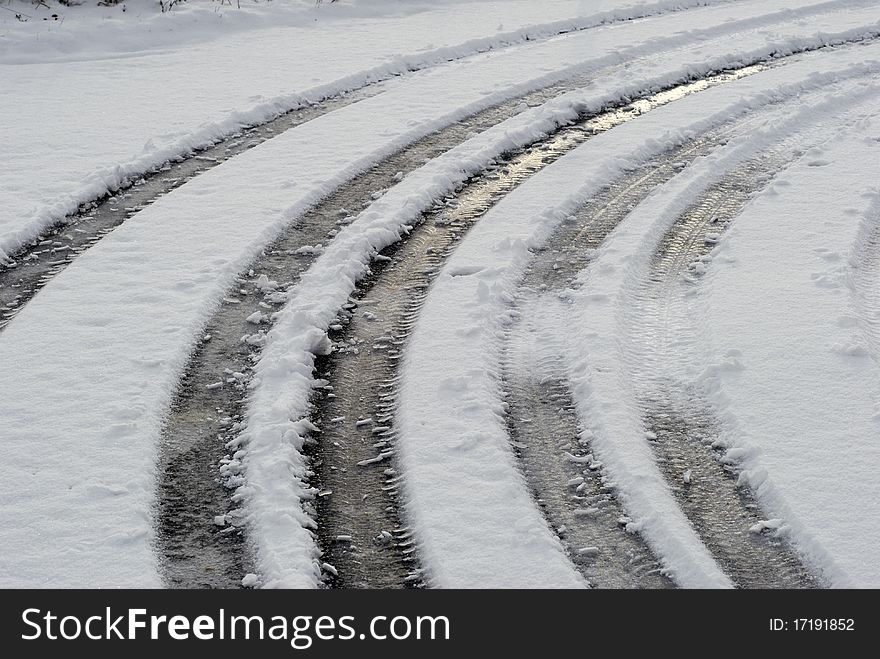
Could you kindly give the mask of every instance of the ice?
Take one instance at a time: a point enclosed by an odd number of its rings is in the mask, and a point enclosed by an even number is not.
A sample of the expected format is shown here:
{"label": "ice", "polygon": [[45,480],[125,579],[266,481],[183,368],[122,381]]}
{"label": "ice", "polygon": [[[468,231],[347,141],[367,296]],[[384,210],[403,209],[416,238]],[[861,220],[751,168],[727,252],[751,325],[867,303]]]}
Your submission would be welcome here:
{"label": "ice", "polygon": [[249,573],[242,578],[241,583],[242,587],[247,588],[252,588],[258,586],[260,582],[258,575],[251,573]]}
{"label": "ice", "polygon": [[271,292],[278,288],[278,284],[275,280],[270,280],[267,275],[261,274],[254,282],[255,287],[259,290],[265,293]]}
{"label": "ice", "polygon": [[320,243],[316,245],[305,245],[301,247],[294,250],[294,254],[300,256],[309,256],[316,255],[322,253],[324,248]]}

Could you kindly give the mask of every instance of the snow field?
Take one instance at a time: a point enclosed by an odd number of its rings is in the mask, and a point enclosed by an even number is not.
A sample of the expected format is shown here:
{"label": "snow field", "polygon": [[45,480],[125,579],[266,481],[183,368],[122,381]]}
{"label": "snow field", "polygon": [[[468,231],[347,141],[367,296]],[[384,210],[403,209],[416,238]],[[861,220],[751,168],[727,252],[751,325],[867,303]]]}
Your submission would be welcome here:
{"label": "snow field", "polygon": [[[0,359],[15,376],[0,384],[10,472],[4,483],[0,533],[6,548],[0,570],[7,585],[157,586],[151,512],[155,483],[154,466],[163,417],[193,346],[229,283],[282,228],[323,195],[388,153],[473,111],[536,86],[561,73],[545,71],[535,54],[563,62],[568,71],[608,63],[623,39],[647,40],[670,31],[671,16],[660,25],[636,24],[624,31],[605,29],[605,53],[583,50],[600,42],[577,35],[479,57],[418,75],[378,96],[307,123],[204,174],[137,214],[81,257],[48,285],[2,333]],[[280,317],[259,367],[248,424],[248,486],[238,494],[248,506],[264,583],[271,585],[316,585],[316,550],[298,503],[308,494],[297,443],[303,434],[313,355],[325,346],[324,331],[375,251],[400,238],[402,227],[433,201],[502,152],[531,141],[585,109],[595,108],[646,88],[771,52],[857,36],[877,22],[877,9],[869,8],[803,19],[765,35],[758,20],[710,65],[698,46],[667,53],[652,72],[648,63],[546,107],[524,111],[392,189],[338,237],[291,295],[291,305]],[[544,528],[534,527],[535,511],[517,494],[513,513],[530,529],[541,554],[553,557],[528,583],[572,583],[577,580]],[[687,34],[661,41],[665,48],[690,42]],[[504,462],[496,485],[518,492],[519,480],[503,485]],[[646,43],[630,54],[650,55],[659,45]],[[485,564],[477,560],[468,570],[485,575]],[[357,143],[343,137],[356,133],[366,137]],[[461,577],[437,574],[438,583]]]}

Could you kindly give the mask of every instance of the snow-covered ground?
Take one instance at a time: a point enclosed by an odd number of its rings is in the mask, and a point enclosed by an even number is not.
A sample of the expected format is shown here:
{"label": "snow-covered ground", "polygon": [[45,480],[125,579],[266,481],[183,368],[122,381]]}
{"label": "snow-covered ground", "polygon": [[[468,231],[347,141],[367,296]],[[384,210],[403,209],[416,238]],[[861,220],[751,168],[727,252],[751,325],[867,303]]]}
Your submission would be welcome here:
{"label": "snow-covered ground", "polygon": [[[54,26],[54,21],[19,24],[8,11],[0,11],[0,64],[0,112],[13,119],[0,127],[0,140],[4,145],[0,199],[0,252],[14,250],[46,226],[125,181],[172,158],[234,132],[243,124],[263,121],[292,108],[418,68],[521,41],[673,7],[704,3],[662,1],[648,4],[604,1],[584,7],[574,0],[500,2],[420,4],[417,11],[402,2],[375,2],[375,17],[363,18],[335,4],[316,9],[297,2],[292,9],[279,2],[281,15],[266,5],[245,5],[244,16],[228,8],[221,27],[205,19],[214,9],[198,4],[175,7],[174,16],[157,14],[152,2],[143,26],[137,14],[120,18],[118,8],[84,8],[116,16],[106,28],[81,19]],[[61,12],[75,16],[79,8]]]}
{"label": "snow-covered ground", "polygon": [[352,1],[332,4],[244,5],[241,11],[193,3],[163,14],[150,7],[63,8],[64,22],[0,17],[0,105],[5,115],[0,203],[0,256],[9,255],[81,205],[164,162],[302,104],[373,84],[379,93],[306,122],[200,175],[137,213],[54,277],[0,334],[2,444],[7,471],[0,493],[0,583],[7,585],[161,586],[155,537],[156,466],[162,425],[187,362],[229,286],[277,235],[333,190],[401,148],[476,112],[577,75],[580,84],[537,107],[521,106],[508,118],[428,161],[375,199],[328,243],[310,269],[287,292],[254,369],[239,454],[245,480],[235,495],[245,513],[260,584],[312,588],[322,579],[309,465],[301,450],[308,433],[315,356],[331,349],[326,334],[378,251],[404,238],[423,211],[499,158],[582,116],[688,79],[799,51],[813,51],[776,67],[687,96],[594,137],[505,196],[460,242],[433,285],[403,355],[395,423],[403,505],[429,585],[578,587],[586,583],[537,507],[508,441],[499,368],[510,304],[531,255],[570,214],[625,172],[739,116],[758,125],[685,169],[631,212],[576,280],[557,328],[568,355],[568,381],[584,435],[630,519],[626,529],[641,536],[677,585],[724,588],[733,584],[673,495],[653,454],[638,407],[640,343],[629,322],[640,313],[636,291],[665,232],[710,185],[766,149],[779,148],[792,157],[723,234],[687,302],[701,317],[675,319],[666,331],[693,331],[698,339],[662,368],[703,391],[722,427],[718,443],[756,496],[768,521],[752,532],[784,537],[813,572],[833,586],[877,586],[880,572],[863,558],[880,537],[873,438],[880,407],[876,382],[880,345],[877,329],[880,66],[880,8],[872,1],[741,0],[737,2],[519,1],[415,3]]}

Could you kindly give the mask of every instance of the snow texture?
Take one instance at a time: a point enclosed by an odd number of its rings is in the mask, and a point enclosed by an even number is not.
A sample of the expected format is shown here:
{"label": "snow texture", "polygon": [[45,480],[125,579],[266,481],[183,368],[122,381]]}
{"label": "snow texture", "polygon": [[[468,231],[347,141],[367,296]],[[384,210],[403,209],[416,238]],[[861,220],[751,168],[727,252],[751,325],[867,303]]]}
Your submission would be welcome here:
{"label": "snow texture", "polygon": [[[260,28],[259,37],[239,29],[179,48],[127,49],[120,41],[64,58],[64,38],[3,54],[0,108],[18,121],[4,123],[0,232],[0,249],[11,251],[84,201],[171,157],[297,105],[421,66],[439,64],[388,83],[382,93],[299,126],[201,175],[136,214],[77,259],[42,290],[1,334],[0,361],[11,376],[0,380],[0,414],[7,473],[0,488],[0,581],[7,586],[159,586],[153,542],[157,452],[162,423],[187,360],[227,288],[267,243],[319,199],[386,155],[469,114],[577,72],[597,70],[594,84],[541,107],[525,110],[406,177],[339,233],[295,288],[266,343],[246,421],[247,483],[241,491],[258,557],[259,583],[271,586],[316,586],[322,569],[302,501],[310,496],[301,453],[314,356],[327,349],[325,331],[377,250],[400,238],[402,228],[440,196],[509,148],[525,144],[573,117],[641,91],[770,54],[876,33],[880,10],[870,2],[805,3],[788,0],[746,0],[473,53],[565,29],[645,11],[646,6],[578,16],[576,2],[511,3],[499,29],[495,2],[438,7],[409,15],[386,14],[367,21],[342,17],[314,28]],[[427,456],[418,439],[401,441],[401,461],[407,465],[406,493],[431,576],[437,585],[581,585],[579,578],[539,519],[497,431],[499,407],[489,404],[471,442]],[[587,157],[589,169],[549,168],[531,190],[485,225],[506,236],[481,258],[507,264],[456,278],[494,296],[492,276],[511,286],[530,236],[540,236],[559,216],[543,213],[594,170],[597,181],[621,171],[628,147],[634,163],[666,147],[665,125],[710,125],[726,116],[760,79],[768,81],[751,103],[766,103],[786,78],[775,70],[731,86],[730,99],[709,91],[702,98],[727,98],[710,112],[691,102],[691,113],[665,111],[665,124],[648,116],[593,141],[604,155]],[[683,584],[724,585],[724,579],[673,513],[667,530],[645,518],[644,532]],[[467,517],[452,515],[467,491],[480,495],[481,472],[493,483],[484,529],[509,524],[492,550],[451,556],[450,552],[476,539],[472,529],[453,537]],[[804,87],[871,70],[876,48],[870,46],[812,57],[788,69],[804,80],[819,70]],[[430,502],[444,523],[434,537],[427,532],[426,483],[414,475],[430,465],[463,485],[452,498]],[[446,392],[488,401],[495,391],[488,366],[479,380]],[[501,458],[492,470],[466,460],[467,447]],[[472,339],[491,338],[493,296]],[[487,562],[508,546],[517,574]],[[416,398],[401,406],[403,430],[411,425]],[[664,534],[677,537],[683,549],[664,549]],[[679,566],[685,554],[695,561],[691,571]],[[691,3],[655,4],[654,10]],[[493,355],[491,343],[477,361]],[[527,225],[524,239],[510,238]]]}

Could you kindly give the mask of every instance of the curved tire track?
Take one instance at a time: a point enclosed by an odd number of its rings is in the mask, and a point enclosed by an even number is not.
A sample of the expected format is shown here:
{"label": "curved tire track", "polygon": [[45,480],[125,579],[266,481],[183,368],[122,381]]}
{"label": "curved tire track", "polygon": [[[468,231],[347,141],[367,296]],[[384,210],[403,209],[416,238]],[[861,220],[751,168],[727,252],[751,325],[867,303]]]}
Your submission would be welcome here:
{"label": "curved tire track", "polygon": [[[581,432],[568,384],[565,343],[557,335],[565,314],[552,315],[553,307],[565,304],[565,293],[581,270],[585,268],[606,238],[654,189],[673,178],[686,165],[716,148],[751,120],[747,118],[696,137],[688,143],[650,161],[611,184],[559,228],[538,251],[527,268],[514,307],[516,320],[505,338],[503,377],[509,407],[508,422],[513,443],[525,475],[551,526],[555,528],[585,577],[598,587],[671,587],[642,539],[624,530],[628,517],[608,485],[603,465],[591,457],[588,443],[580,441]],[[584,559],[583,547],[595,548]]]}
{"label": "curved tire track", "polygon": [[209,147],[194,151],[131,180],[125,180],[119,189],[101,198],[82,204],[77,212],[50,228],[29,244],[11,256],[11,263],[0,264],[0,331],[34,297],[45,284],[62,271],[76,258],[114,229],[148,205],[206,171],[290,129],[380,92],[376,86],[369,87],[291,110],[266,123],[246,127]]}
{"label": "curved tire track", "polygon": [[[527,270],[513,306],[515,322],[506,337],[503,368],[510,433],[525,474],[545,515],[587,579],[600,586],[652,587],[669,585],[652,569],[644,569],[628,557],[648,555],[646,545],[624,532],[618,523],[628,519],[606,484],[603,466],[594,459],[578,421],[567,383],[566,346],[557,329],[565,320],[566,289],[570,288],[608,235],[641,202],[695,159],[708,154],[761,119],[760,111],[716,128],[649,162],[610,185],[561,226],[536,253]],[[680,406],[668,395],[640,401],[648,429],[656,435],[654,445],[662,471],[684,511],[710,549],[739,586],[815,587],[819,584],[782,541],[748,532],[760,522],[759,508],[750,493],[736,487],[734,470],[706,448],[718,434],[708,406]],[[768,183],[769,173],[786,162],[780,150],[754,160],[707,191],[662,240],[651,270],[651,285],[675,285],[683,272],[701,270],[694,265],[708,255],[721,233],[754,192]],[[650,311],[667,322],[665,335],[657,328],[664,323],[647,320],[641,326],[642,345],[653,347],[659,336],[669,357],[679,356],[682,338],[668,328],[668,316],[689,317],[670,301],[667,289],[651,291],[649,304],[640,299],[633,306],[647,305]],[[658,370],[658,359],[641,353],[634,361],[634,380],[650,382]],[[580,547],[590,547],[589,561],[580,560]],[[585,507],[593,514],[581,515]]]}
{"label": "curved tire track", "polygon": [[506,42],[479,48],[460,56],[439,57],[436,61],[406,66],[406,72],[376,75],[368,82],[311,103],[301,103],[267,121],[245,126],[207,147],[190,151],[151,170],[125,178],[118,189],[81,204],[78,210],[45,230],[36,238],[0,262],[0,331],[51,278],[58,274],[78,256],[119,225],[143,208],[196,176],[281,133],[320,116],[382,92],[381,83],[403,75],[470,58],[485,52],[504,50],[525,44],[535,44],[568,34],[580,32],[612,24],[629,22],[716,4],[722,5],[733,0],[722,0],[681,7],[646,7],[643,12],[620,18],[599,17],[581,26],[561,27],[548,34],[523,34]]}
{"label": "curved tire track", "polygon": [[394,499],[399,475],[394,468],[394,404],[398,362],[409,331],[435,275],[462,235],[505,195],[529,177],[592,136],[683,95],[761,70],[754,67],[678,87],[584,120],[507,158],[466,184],[458,193],[438,202],[432,211],[425,214],[406,240],[386,250],[331,329],[336,348],[331,356],[317,360],[318,378],[330,384],[317,392],[312,422],[320,429],[310,450],[315,477],[312,484],[320,491],[315,506],[318,522],[318,537],[325,561],[332,566],[327,578],[328,585],[347,587],[362,586],[419,585],[419,570],[412,558],[414,547]]}
{"label": "curved tire track", "polygon": [[786,166],[783,154],[771,153],[758,158],[731,172],[719,183],[706,190],[701,199],[684,213],[659,244],[650,269],[649,280],[638,294],[638,304],[644,324],[633,331],[641,336],[647,359],[634,370],[634,379],[641,383],[643,393],[639,402],[647,431],[653,434],[652,444],[660,467],[683,511],[720,565],[739,587],[816,587],[818,583],[784,542],[749,532],[762,519],[759,506],[748,489],[737,486],[735,467],[722,461],[723,451],[716,451],[719,428],[710,406],[697,392],[676,382],[658,381],[660,354],[664,352],[672,359],[686,358],[690,332],[677,330],[683,324],[672,320],[690,318],[679,286],[684,276],[687,285],[693,283],[719,236],[738,214],[749,199],[769,182],[769,174]]}
{"label": "curved tire track", "polygon": [[[241,526],[243,515],[224,488],[233,489],[243,482],[234,455],[240,449],[235,439],[244,410],[249,368],[258,358],[262,332],[247,320],[259,311],[265,324],[284,297],[275,293],[297,279],[320,250],[311,248],[332,238],[339,226],[352,219],[340,209],[360,209],[409,171],[476,133],[502,120],[521,103],[538,104],[565,90],[573,81],[566,81],[490,108],[418,142],[371,168],[313,208],[254,264],[207,327],[206,339],[195,353],[183,379],[164,432],[157,515],[158,543],[166,582],[176,586],[238,586],[243,571],[252,571],[252,559]],[[417,295],[399,309],[393,331],[384,327],[366,352],[376,351],[391,363],[390,369],[377,363],[364,370],[337,362],[339,355],[316,363],[329,383],[316,392],[314,420],[321,426],[311,450],[318,494],[312,508],[320,520],[318,534],[325,555],[328,586],[419,585],[419,573],[406,527],[402,526],[394,505],[395,475],[384,466],[361,480],[357,462],[391,459],[394,365],[420,299]],[[666,91],[562,129],[550,138],[508,158],[493,171],[468,183],[457,199],[448,199],[429,214],[404,245],[418,245],[423,232],[440,232],[432,240],[455,242],[467,226],[518,183],[593,135],[677,97]],[[361,350],[346,323],[365,336],[381,325],[342,312],[335,338]],[[381,420],[380,438],[368,444],[366,433],[346,427],[356,421],[346,409],[356,409],[361,416]],[[426,289],[436,266],[421,253],[416,275]],[[460,217],[446,210],[473,196],[472,217]],[[718,76],[719,82],[760,70],[756,67]],[[703,80],[683,86],[695,92],[707,85]],[[399,266],[398,247],[391,249],[393,270]],[[353,386],[343,397],[337,380]],[[221,479],[209,466],[221,464]]]}
{"label": "curved tire track", "polygon": [[711,260],[712,249],[751,198],[771,183],[775,175],[794,161],[804,150],[804,133],[810,141],[822,141],[830,136],[819,124],[799,130],[730,171],[681,214],[657,245],[646,277],[630,302],[639,312],[632,317],[631,334],[640,348],[632,356],[632,379],[638,383],[639,404],[659,465],[682,509],[723,569],[739,587],[752,588],[776,587],[799,588],[822,587],[821,578],[808,571],[787,541],[761,533],[761,508],[750,489],[737,485],[737,464],[725,459],[719,421],[698,388],[680,379],[701,333],[698,311],[692,307],[694,288]]}
{"label": "curved tire track", "polygon": [[[257,328],[246,320],[256,312],[271,313],[283,301],[255,283],[260,274],[279,284],[271,288],[286,288],[304,272],[327,241],[363,207],[402,176],[459,143],[507,118],[521,104],[537,105],[584,81],[579,76],[576,80],[556,84],[487,109],[419,141],[378,164],[340,188],[306,214],[279,239],[240,279],[240,285],[229,292],[220,310],[207,325],[206,334],[211,340],[203,341],[184,374],[163,434],[157,518],[159,547],[165,579],[172,585],[197,587],[202,585],[237,586],[240,568],[251,564],[238,526],[240,517],[209,464],[228,460],[226,443],[233,442],[243,410],[249,367],[258,357],[259,339],[243,342],[241,336],[252,335]],[[572,126],[557,139],[564,148],[571,148],[590,136],[579,126]],[[233,489],[239,481],[229,465],[223,469],[225,486]],[[547,156],[539,151],[538,162]],[[238,448],[230,445],[230,455]]]}

